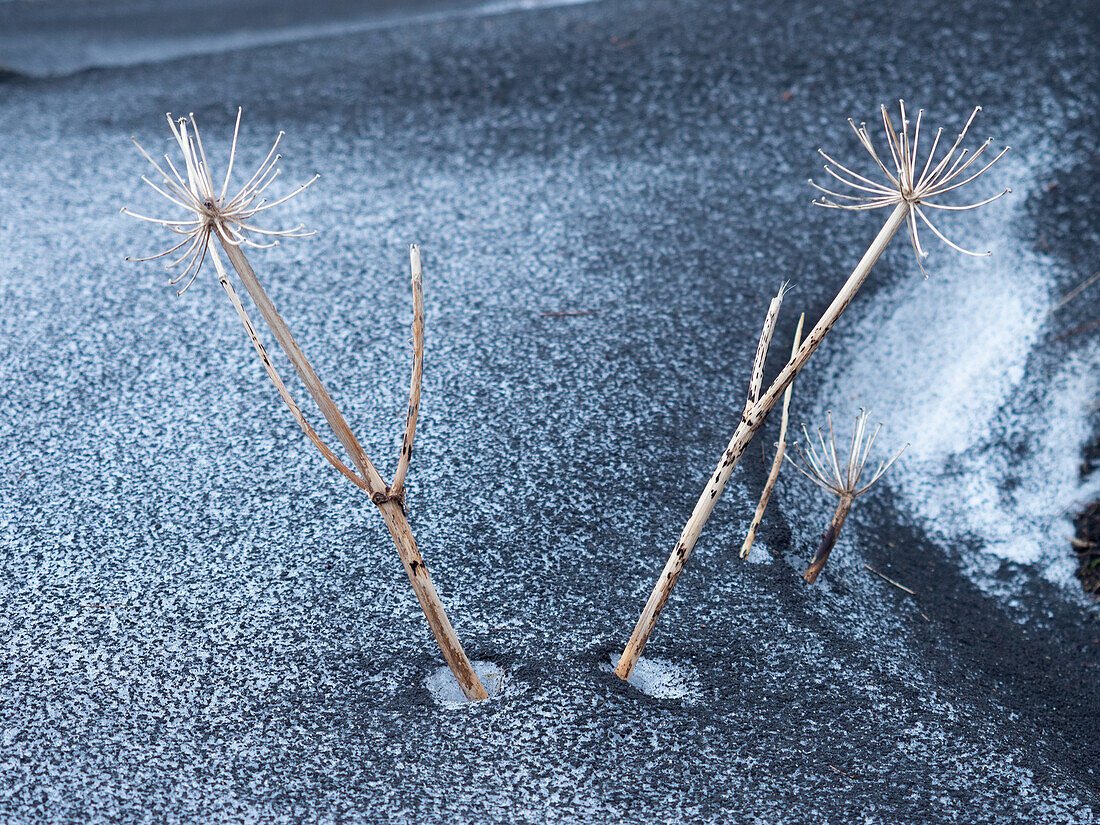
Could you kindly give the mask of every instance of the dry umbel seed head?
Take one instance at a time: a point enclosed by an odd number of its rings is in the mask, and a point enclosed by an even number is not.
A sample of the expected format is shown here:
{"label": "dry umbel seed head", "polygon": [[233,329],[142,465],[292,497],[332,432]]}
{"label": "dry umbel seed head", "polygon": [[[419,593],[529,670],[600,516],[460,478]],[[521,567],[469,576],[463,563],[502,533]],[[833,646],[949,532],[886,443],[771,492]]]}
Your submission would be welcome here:
{"label": "dry umbel seed head", "polygon": [[862,409],[856,418],[846,461],[840,461],[830,412],[826,414],[828,437],[818,428],[816,445],[803,424],[806,445],[799,447],[802,465],[788,456],[788,460],[804,475],[816,484],[838,497],[839,501],[834,515],[812,562],[802,576],[809,583],[814,583],[827,561],[855,499],[876,484],[897,460],[908,445],[904,445],[892,457],[882,460],[869,478],[864,478],[864,472],[870,452],[882,427],[879,423],[868,437],[867,413]]}
{"label": "dry umbel seed head", "polygon": [[167,263],[167,269],[184,268],[169,281],[173,286],[188,278],[187,282],[176,294],[181,294],[194,282],[207,256],[212,235],[225,244],[235,247],[269,248],[278,244],[280,238],[298,238],[316,234],[300,225],[279,229],[261,227],[257,222],[258,215],[286,203],[318,180],[319,174],[281,198],[270,200],[263,195],[280,174],[277,150],[284,133],[280,131],[266,157],[251,177],[231,196],[227,195],[236,157],[241,115],[239,107],[227,167],[220,188],[215,185],[194,115],[176,119],[170,114],[166,115],[172,135],[182,154],[185,175],[180,173],[166,153],[163,167],[133,138],[133,143],[159,174],[159,185],[143,175],[142,180],[184,214],[177,219],[151,217],[123,208],[122,212],[138,219],[162,226],[183,239],[167,250],[147,257],[126,259],[136,261],[147,261],[165,258],[183,250],[179,256]]}
{"label": "dry umbel seed head", "polygon": [[909,207],[907,225],[911,242],[919,264],[927,255],[919,239],[918,219],[952,249],[968,255],[985,256],[992,252],[974,252],[963,248],[948,239],[930,220],[926,210],[965,211],[983,206],[1011,192],[1007,188],[992,197],[968,204],[945,204],[937,201],[944,195],[968,185],[987,171],[1010,150],[1006,147],[976,171],[970,171],[995,140],[990,136],[974,153],[960,147],[981,107],[975,108],[954,142],[939,161],[934,160],[944,129],[937,129],[923,166],[918,152],[924,109],[919,110],[911,133],[904,102],[899,100],[901,131],[896,129],[885,106],[880,107],[892,171],[876,149],[864,122],[857,126],[849,117],[848,122],[862,145],[886,179],[885,183],[866,177],[841,164],[822,150],[817,150],[826,161],[825,172],[849,189],[847,193],[833,191],[819,185],[811,179],[809,183],[823,194],[814,203],[822,207],[854,211],[863,211],[896,206],[905,202]]}
{"label": "dry umbel seed head", "polygon": [[827,412],[828,440],[820,428],[816,432],[816,445],[803,424],[802,429],[806,440],[805,447],[799,446],[802,465],[788,456],[788,460],[804,475],[816,484],[840,497],[856,498],[864,493],[878,481],[900,457],[908,445],[904,445],[890,458],[882,461],[869,479],[863,481],[863,474],[868,457],[883,425],[878,423],[868,437],[867,414],[862,408],[856,418],[847,458],[841,463],[838,454],[831,413]]}
{"label": "dry umbel seed head", "polygon": [[[368,495],[381,512],[428,623],[444,657],[466,696],[471,700],[488,698],[450,622],[414,538],[404,510],[404,483],[412,454],[423,367],[424,314],[420,252],[417,246],[410,247],[413,299],[413,364],[409,405],[394,483],[387,485],[366,453],[261,284],[244,253],[244,248],[270,248],[280,239],[308,235],[301,225],[285,229],[265,229],[256,223],[257,216],[288,201],[315,181],[317,176],[285,196],[269,202],[263,195],[279,175],[277,148],[283,135],[281,131],[263,163],[234,196],[227,196],[236,153],[241,113],[239,109],[226,173],[217,189],[193,115],[176,121],[168,114],[169,128],[183,156],[184,176],[165,155],[166,170],[137,145],[162,178],[159,185],[143,177],[147,184],[185,214],[182,219],[160,219],[127,212],[137,218],[163,227],[184,239],[163,253],[135,260],[156,260],[184,250],[179,258],[169,262],[168,267],[185,266],[173,283],[189,278],[181,293],[195,280],[209,252],[219,279],[272,383],[306,435],[326,460]],[[294,400],[263,345],[211,239],[218,242],[263,319],[352,462],[350,468],[320,437]]]}

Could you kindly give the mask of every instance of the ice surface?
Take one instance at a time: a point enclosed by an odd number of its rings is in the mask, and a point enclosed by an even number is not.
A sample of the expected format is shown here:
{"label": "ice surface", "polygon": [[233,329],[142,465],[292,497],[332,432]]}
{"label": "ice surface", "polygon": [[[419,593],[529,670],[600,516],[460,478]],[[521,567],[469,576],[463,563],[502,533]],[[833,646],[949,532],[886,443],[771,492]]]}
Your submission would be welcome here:
{"label": "ice surface", "polygon": [[[1049,304],[1100,267],[1094,135],[1100,134],[1099,22],[1090,3],[901,5],[861,2],[754,5],[608,0],[588,5],[429,23],[42,80],[0,75],[0,823],[445,822],[529,823],[1095,822],[1099,765],[1096,619],[1058,578],[1065,508],[1090,488],[1077,471],[1096,359],[1089,334],[1064,335],[1095,319],[1095,293],[1045,318]],[[899,238],[796,386],[792,420],[814,417],[848,391],[888,423],[885,437],[916,438],[913,464],[859,503],[818,586],[798,578],[828,517],[828,502],[784,474],[747,565],[736,557],[770,463],[775,420],[749,448],[664,611],[644,658],[688,669],[694,699],[655,699],[608,673],[738,416],[762,315],[780,279],[795,281],[775,338],[790,341],[798,311],[818,314],[877,229],[878,215],[837,215],[808,205],[817,146],[858,152],[844,122],[902,94],[949,126],[980,101],[982,130],[1015,144],[1022,159],[994,181],[1023,193],[1002,208],[949,224],[964,241],[996,246],[993,260],[970,263],[933,242],[927,282]],[[507,672],[504,692],[491,702],[441,708],[424,682],[442,663],[377,510],[316,456],[272,391],[218,285],[208,276],[177,300],[159,269],[122,261],[166,240],[117,211],[152,204],[130,136],[167,151],[164,111],[198,113],[210,151],[223,159],[237,104],[244,104],[240,169],[259,162],[277,129],[286,129],[284,184],[323,174],[281,217],[319,230],[319,236],[253,255],[256,270],[371,455],[388,474],[398,447],[408,381],[408,242],[422,244],[427,312],[426,378],[407,504],[420,547],[466,652]],[[984,370],[969,370],[911,338],[922,322]],[[897,350],[872,356],[856,336],[876,331],[875,317],[899,335]],[[957,464],[969,507],[948,506],[957,492],[919,487],[921,465],[946,487]],[[865,571],[865,563],[914,590],[911,596]],[[921,390],[907,405],[892,370]]]}
{"label": "ice surface", "polygon": [[158,0],[130,0],[111,4],[61,0],[40,3],[33,0],[0,0],[0,68],[36,76],[57,76],[97,67],[118,67],[219,54],[224,52],[342,36],[404,26],[441,24],[450,21],[587,3],[595,0],[414,0],[359,3],[343,0],[281,0],[277,14],[265,0],[246,0],[231,4],[215,0],[193,0],[184,7]]}

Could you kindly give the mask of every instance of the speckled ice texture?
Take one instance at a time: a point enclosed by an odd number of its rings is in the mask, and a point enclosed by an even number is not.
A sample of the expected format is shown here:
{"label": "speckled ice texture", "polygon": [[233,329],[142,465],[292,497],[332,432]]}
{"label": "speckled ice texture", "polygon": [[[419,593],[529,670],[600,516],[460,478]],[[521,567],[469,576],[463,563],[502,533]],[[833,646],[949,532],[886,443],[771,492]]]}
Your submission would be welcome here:
{"label": "speckled ice texture", "polygon": [[[680,823],[1092,822],[1097,818],[1100,760],[1097,613],[1069,576],[1068,515],[1096,489],[1080,462],[1097,425],[1096,342],[1096,287],[1052,314],[1059,297],[1099,269],[1100,20],[1093,2],[739,3],[606,0],[585,5],[410,20],[321,39],[297,38],[151,60],[155,4],[133,3],[132,27],[146,38],[132,63],[43,76],[3,58],[0,108],[0,823],[157,823]],[[978,129],[1015,146],[1010,162],[974,194],[1011,184],[1014,195],[984,213],[944,217],[945,231],[995,257],[964,260],[926,233],[928,281],[899,236],[794,390],[794,424],[864,405],[886,423],[882,443],[913,442],[901,466],[857,505],[817,586],[799,578],[829,517],[830,501],[793,473],[783,476],[748,565],[736,556],[768,466],[771,420],[731,480],[645,652],[691,689],[680,698],[652,698],[608,671],[738,417],[762,315],[782,278],[794,281],[775,339],[789,342],[799,310],[816,319],[885,216],[816,210],[804,180],[819,170],[818,145],[858,158],[845,117],[867,118],[899,95],[951,130],[980,102]],[[221,159],[237,104],[245,106],[240,168],[258,163],[277,129],[287,130],[285,181],[324,177],[281,215],[319,230],[319,236],[250,255],[259,274],[373,457],[391,474],[408,387],[408,242],[423,244],[428,349],[420,427],[409,484],[410,521],[470,657],[504,672],[505,694],[480,706],[441,706],[428,687],[443,664],[375,508],[317,456],[278,400],[210,273],[178,300],[155,264],[125,264],[124,256],[163,248],[166,237],[117,213],[123,204],[156,209],[130,136],[167,151],[164,112],[195,112]],[[0,42],[28,18],[87,26],[93,3],[0,4]],[[866,570],[866,564],[916,592],[912,596]],[[164,26],[165,38],[187,35],[185,21]]]}

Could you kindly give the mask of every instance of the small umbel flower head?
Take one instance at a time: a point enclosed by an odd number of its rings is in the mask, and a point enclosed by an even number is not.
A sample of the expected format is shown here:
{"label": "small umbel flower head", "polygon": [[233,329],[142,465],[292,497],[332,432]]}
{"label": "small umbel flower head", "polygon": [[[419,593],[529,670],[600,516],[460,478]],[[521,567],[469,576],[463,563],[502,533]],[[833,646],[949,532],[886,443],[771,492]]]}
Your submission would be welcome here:
{"label": "small umbel flower head", "polygon": [[875,180],[856,173],[819,149],[826,161],[825,172],[849,189],[847,193],[832,191],[810,180],[811,185],[823,194],[813,203],[827,208],[861,211],[895,206],[903,202],[909,205],[907,224],[911,242],[919,263],[928,256],[919,239],[918,219],[952,249],[968,255],[983,256],[991,254],[966,250],[949,240],[931,221],[926,210],[963,211],[977,208],[998,199],[1012,190],[1007,189],[989,198],[969,204],[945,204],[937,201],[941,196],[964,187],[982,175],[1010,150],[1008,146],[974,172],[974,165],[994,141],[990,137],[971,154],[969,149],[958,150],[981,106],[974,109],[955,141],[939,161],[935,159],[943,131],[942,127],[937,130],[923,165],[918,154],[923,110],[919,110],[911,134],[904,101],[899,101],[901,124],[900,135],[884,106],[880,107],[889,153],[886,162],[876,149],[863,122],[858,126],[849,118],[848,122],[886,180]]}
{"label": "small umbel flower head", "polygon": [[255,220],[263,213],[286,202],[310,186],[319,176],[314,177],[283,197],[270,201],[263,195],[279,175],[277,150],[284,133],[280,131],[266,157],[255,172],[234,195],[227,196],[235,159],[241,114],[238,110],[227,169],[220,188],[215,186],[194,115],[176,120],[169,112],[167,119],[173,136],[183,155],[184,175],[179,172],[168,155],[163,156],[167,171],[134,139],[134,144],[156,170],[160,180],[156,183],[144,175],[141,179],[184,214],[176,220],[145,216],[123,208],[122,212],[138,219],[162,226],[183,239],[163,252],[143,258],[127,258],[134,261],[146,261],[164,258],[184,250],[166,265],[168,269],[183,267],[169,282],[174,285],[189,278],[178,294],[182,294],[195,280],[207,256],[212,236],[227,245],[267,248],[277,245],[279,238],[296,238],[315,234],[300,225],[284,229],[263,228]]}
{"label": "small umbel flower head", "polygon": [[867,437],[867,412],[861,409],[856,419],[847,460],[842,463],[838,456],[831,417],[831,412],[827,413],[828,429],[828,440],[819,428],[816,447],[804,424],[802,428],[806,441],[806,449],[800,449],[805,467],[792,459],[788,458],[800,472],[816,484],[831,492],[839,498],[853,500],[864,493],[877,482],[898,459],[908,445],[904,445],[893,457],[882,461],[867,481],[863,479],[863,473],[870,452],[881,428],[881,423]]}

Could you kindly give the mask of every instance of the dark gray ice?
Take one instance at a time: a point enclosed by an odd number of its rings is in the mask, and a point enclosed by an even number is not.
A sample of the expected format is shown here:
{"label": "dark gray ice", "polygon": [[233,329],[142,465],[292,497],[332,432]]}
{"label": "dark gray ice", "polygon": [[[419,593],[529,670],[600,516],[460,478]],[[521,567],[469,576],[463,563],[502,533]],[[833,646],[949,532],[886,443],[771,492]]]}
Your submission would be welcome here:
{"label": "dark gray ice", "polygon": [[[152,28],[135,32],[139,57],[115,65],[0,76],[0,822],[580,822],[1094,822],[1098,807],[1098,615],[1068,574],[1068,518],[1097,488],[1078,468],[1096,424],[1096,335],[1064,333],[1093,319],[1096,294],[1050,313],[1059,296],[1100,268],[1096,134],[1100,131],[1099,22],[1093,3],[757,4],[604,1],[585,5],[409,20],[321,38],[239,41],[184,58]],[[798,577],[827,521],[829,503],[791,473],[783,477],[749,564],[736,559],[778,425],[769,423],[734,476],[650,642],[640,683],[625,685],[609,669],[737,419],[764,310],[782,279],[794,281],[775,340],[789,341],[800,310],[815,319],[880,225],[881,215],[832,214],[809,205],[819,145],[856,158],[845,117],[867,118],[899,96],[951,130],[980,102],[979,130],[1014,145],[1013,161],[988,184],[1014,187],[1004,206],[948,224],[994,258],[971,263],[929,238],[928,281],[899,237],[794,391],[794,423],[866,404],[913,453],[856,510],[817,587]],[[129,136],[167,152],[166,112],[197,113],[209,150],[223,158],[237,105],[244,105],[242,169],[259,161],[277,130],[286,129],[286,182],[324,175],[283,214],[320,234],[251,257],[260,276],[375,460],[388,469],[398,447],[408,376],[408,242],[423,245],[428,350],[417,452],[410,473],[409,517],[469,655],[502,674],[504,693],[484,705],[448,706],[440,658],[375,508],[319,458],[280,404],[212,275],[177,300],[161,269],[122,260],[162,248],[165,238],[118,213],[123,204],[155,209]],[[109,4],[41,2],[41,19],[110,17]],[[912,596],[865,570],[866,564],[916,591]]]}

